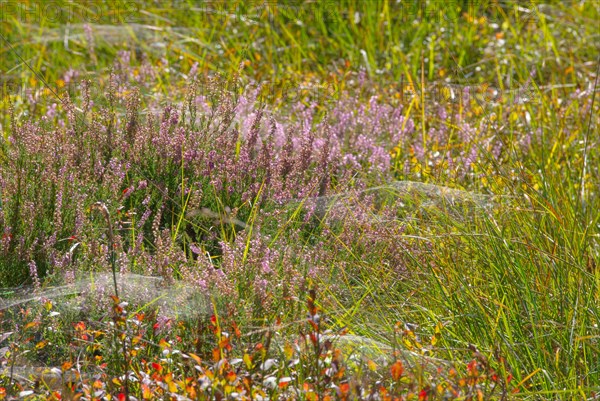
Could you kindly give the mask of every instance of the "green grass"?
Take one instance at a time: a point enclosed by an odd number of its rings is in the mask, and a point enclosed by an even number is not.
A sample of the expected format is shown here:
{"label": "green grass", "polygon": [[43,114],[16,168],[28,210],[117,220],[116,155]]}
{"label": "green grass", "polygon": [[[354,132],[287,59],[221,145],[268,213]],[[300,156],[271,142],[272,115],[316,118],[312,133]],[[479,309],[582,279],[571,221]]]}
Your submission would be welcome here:
{"label": "green grass", "polygon": [[[289,94],[307,104],[316,98],[319,118],[328,116],[333,103],[325,90],[302,91],[299,86],[319,82],[337,101],[349,92],[360,104],[376,94],[383,103],[403,104],[402,115],[415,121],[415,132],[403,143],[388,143],[392,158],[391,178],[424,183],[463,190],[456,204],[436,195],[396,195],[387,206],[385,195],[374,215],[384,210],[387,220],[376,223],[359,219],[326,220],[333,209],[306,223],[301,202],[280,213],[274,203],[241,200],[241,193],[217,192],[205,181],[203,201],[222,214],[227,206],[240,206],[239,216],[250,228],[241,230],[229,221],[188,217],[195,199],[184,192],[190,172],[175,162],[164,168],[150,152],[127,182],[132,185],[146,176],[164,184],[165,192],[176,195],[162,213],[161,227],[170,230],[171,246],[187,249],[194,238],[207,238],[204,246],[219,264],[218,240],[237,244],[243,251],[242,261],[250,266],[251,230],[269,236],[268,247],[282,251],[276,274],[285,275],[288,262],[306,276],[311,267],[298,254],[317,254],[316,263],[327,272],[310,282],[319,288],[318,305],[326,317],[322,327],[306,324],[306,287],[295,300],[281,289],[271,308],[263,309],[254,297],[252,283],[262,274],[256,269],[237,279],[238,309],[233,315],[246,335],[236,339],[233,352],[222,342],[220,322],[188,321],[182,318],[170,334],[182,337],[181,348],[210,359],[215,349],[223,355],[266,360],[271,355],[255,347],[279,336],[283,344],[299,332],[343,331],[382,343],[388,356],[397,348],[452,362],[460,375],[468,375],[467,362],[473,359],[487,363],[508,383],[497,399],[596,399],[600,385],[600,165],[598,77],[598,28],[600,8],[596,1],[568,2],[458,1],[442,3],[343,0],[339,2],[256,3],[241,1],[202,3],[184,1],[172,6],[143,2],[76,4],[52,2],[67,11],[57,20],[43,12],[27,18],[18,13],[42,3],[10,2],[10,11],[2,3],[0,61],[2,76],[3,143],[0,152],[0,176],[3,180],[14,164],[6,159],[12,106],[17,119],[43,115],[55,98],[44,85],[63,91],[63,74],[72,66],[105,88],[119,50],[131,50],[138,70],[145,62],[162,68],[151,86],[142,88],[141,110],[157,96],[170,102],[183,101],[190,84],[186,77],[195,62],[202,77],[218,71],[229,79],[243,63],[242,82],[264,82],[269,105],[291,121],[296,120]],[[23,355],[57,365],[77,358],[63,329],[76,337],[92,327],[100,336],[108,372],[118,372],[123,362],[106,309],[100,306],[91,316],[74,315],[57,305],[41,310],[38,321],[59,330],[50,335],[48,357],[33,332],[40,323],[14,334],[8,363]],[[405,395],[452,381],[450,373],[429,373],[417,363],[401,386],[393,380],[393,370],[383,363],[375,370],[365,361],[347,367],[360,380],[380,379]],[[471,173],[462,175],[450,166],[427,164],[436,152],[468,150],[469,145],[480,152]],[[318,377],[320,355],[303,350],[297,370],[281,365],[277,378],[293,376],[297,387]],[[9,288],[29,282],[27,262],[11,256],[0,260],[0,286]],[[150,362],[167,347],[155,333],[144,337],[148,346],[128,358],[137,371],[150,370]],[[36,189],[44,213],[31,227],[34,232],[51,233],[55,188]],[[0,227],[17,226],[26,231],[24,199],[7,199],[1,194],[2,207],[17,221],[0,221]],[[16,330],[13,321],[32,322],[32,316],[6,307],[2,312],[3,331]],[[86,225],[89,245],[104,241],[102,220],[92,220]],[[80,246],[82,271],[99,269],[91,245]],[[382,182],[365,171],[339,185],[340,192],[356,181],[375,187]],[[340,202],[350,216],[373,205],[364,200]],[[87,207],[99,199],[120,203],[108,188],[89,194]],[[27,105],[26,88],[38,89],[43,99],[34,111]],[[63,219],[66,226],[76,220],[78,203],[69,199]],[[227,325],[226,301],[214,295],[215,315]],[[135,194],[126,205],[141,215],[143,196]],[[438,143],[429,128],[447,129],[447,143]],[[35,176],[31,166],[22,193],[35,190]],[[146,304],[148,316],[139,319],[150,331],[157,318]],[[155,190],[148,207],[155,212],[165,199]],[[132,316],[112,320],[117,327],[132,330]],[[492,155],[490,137],[504,145],[500,158]],[[172,371],[190,373],[175,362],[162,363]],[[475,95],[467,101],[458,95],[467,85]],[[535,133],[530,146],[520,144],[526,132]],[[477,133],[462,141],[466,122]],[[366,85],[357,85],[359,68],[366,71]],[[288,348],[284,345],[271,351],[282,360]],[[471,192],[483,195],[483,205],[468,199]],[[90,45],[83,26],[88,22],[95,46]],[[257,364],[244,361],[247,372],[258,373]],[[107,380],[109,392],[117,393],[122,386]],[[0,386],[10,389],[9,375],[2,374]],[[173,266],[173,276],[182,278],[184,266]],[[72,323],[82,320],[88,325],[85,330],[74,329]],[[448,120],[438,117],[440,107],[453,116]],[[426,150],[424,158],[416,157],[419,142]],[[53,271],[49,264],[40,264],[40,274]],[[144,250],[158,249],[160,245],[147,241]],[[129,231],[126,240],[135,243],[136,230]],[[49,316],[51,310],[61,310],[59,321]],[[34,163],[24,151],[22,166]],[[80,344],[80,355],[94,352]],[[86,193],[74,183],[72,193]],[[406,207],[389,214],[401,201]],[[84,363],[95,366],[92,357]]]}

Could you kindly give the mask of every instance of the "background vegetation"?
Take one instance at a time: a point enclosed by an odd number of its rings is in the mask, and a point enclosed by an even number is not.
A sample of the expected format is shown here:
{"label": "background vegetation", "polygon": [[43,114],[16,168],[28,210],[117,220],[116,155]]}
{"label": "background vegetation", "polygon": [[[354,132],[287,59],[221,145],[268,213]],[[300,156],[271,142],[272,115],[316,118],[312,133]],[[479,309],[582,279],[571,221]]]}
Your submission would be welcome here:
{"label": "background vegetation", "polygon": [[[598,131],[599,5],[593,1],[522,2],[510,1],[341,1],[16,2],[0,3],[2,114],[0,152],[0,275],[2,316],[0,398],[51,399],[226,399],[597,399],[600,382],[600,269],[600,148]],[[116,296],[111,270],[120,287]]]}

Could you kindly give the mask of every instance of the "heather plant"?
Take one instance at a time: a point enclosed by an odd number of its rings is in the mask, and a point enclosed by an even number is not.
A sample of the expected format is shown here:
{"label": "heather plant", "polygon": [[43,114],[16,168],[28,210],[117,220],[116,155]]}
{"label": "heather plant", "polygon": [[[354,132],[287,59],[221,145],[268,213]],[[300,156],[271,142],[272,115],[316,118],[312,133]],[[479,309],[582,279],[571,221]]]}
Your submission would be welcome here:
{"label": "heather plant", "polygon": [[[197,115],[196,104],[188,103],[188,115],[197,116],[195,121],[183,121],[185,110],[179,111],[172,106],[167,106],[158,120],[150,116],[141,127],[135,92],[125,100],[127,120],[119,120],[109,106],[99,106],[99,112],[91,110],[87,116],[76,115],[74,104],[68,98],[63,105],[66,109],[62,133],[52,136],[56,142],[49,144],[42,133],[43,125],[13,126],[14,133],[10,136],[6,152],[10,160],[38,159],[38,167],[54,173],[41,177],[37,184],[48,185],[56,195],[45,201],[38,197],[47,195],[20,186],[17,165],[6,165],[6,174],[16,178],[13,188],[7,185],[4,194],[18,204],[10,215],[12,205],[6,201],[6,221],[15,223],[6,225],[5,230],[30,250],[43,243],[38,263],[50,262],[53,267],[63,267],[79,246],[78,238],[85,235],[82,229],[85,223],[84,206],[73,207],[62,200],[64,191],[73,191],[70,202],[90,196],[116,200],[110,213],[118,217],[114,246],[120,251],[136,256],[143,244],[142,235],[150,236],[157,247],[173,252],[170,241],[183,234],[183,243],[216,241],[223,234],[226,240],[232,238],[226,224],[221,224],[221,233],[206,233],[207,228],[187,216],[199,215],[214,223],[211,213],[196,213],[206,208],[219,216],[227,213],[233,218],[245,220],[268,201],[280,202],[312,195],[324,196],[334,184],[339,186],[359,168],[366,167],[376,175],[385,174],[389,158],[382,144],[374,145],[368,159],[356,161],[360,146],[368,146],[358,141],[359,147],[341,150],[344,142],[355,143],[344,121],[324,121],[315,127],[305,121],[278,128],[273,116],[268,123],[263,123],[264,105],[235,121],[233,117],[238,105],[232,97],[222,94],[215,99],[221,103]],[[48,228],[50,222],[35,221],[51,214],[43,209],[31,209],[26,216],[21,216],[18,203],[46,205],[52,212],[52,226],[56,231],[39,238],[25,238],[17,221]],[[107,255],[106,245],[90,237],[89,252],[83,252],[82,259],[91,258],[91,263],[98,265]],[[161,232],[164,221],[170,221],[173,239],[169,240]],[[78,211],[78,216],[63,216],[62,208]],[[69,252],[59,256],[60,242],[69,246]],[[13,252],[26,261],[34,257],[21,251]],[[109,101],[117,102],[112,85],[108,93]],[[285,139],[276,138],[276,131],[288,130]],[[159,210],[154,223],[150,220],[151,209]],[[313,113],[308,108],[305,114],[310,121]],[[296,141],[293,133],[300,130],[302,134]],[[231,125],[241,124],[243,134]],[[35,171],[33,166],[26,164],[25,171]],[[334,128],[338,133],[332,137],[328,136]],[[143,217],[135,222],[135,212]],[[78,182],[78,188],[71,187],[71,182]],[[28,159],[28,151],[37,155]],[[146,207],[137,213],[138,205]],[[391,131],[387,125],[381,132]],[[135,245],[128,243],[135,237]],[[19,194],[9,197],[11,191]]]}

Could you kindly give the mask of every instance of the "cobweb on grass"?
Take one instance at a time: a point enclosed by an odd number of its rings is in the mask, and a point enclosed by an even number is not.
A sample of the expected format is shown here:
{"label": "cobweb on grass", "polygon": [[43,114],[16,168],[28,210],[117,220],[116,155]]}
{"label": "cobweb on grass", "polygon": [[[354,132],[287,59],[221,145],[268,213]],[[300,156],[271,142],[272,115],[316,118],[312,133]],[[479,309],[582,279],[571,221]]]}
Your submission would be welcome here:
{"label": "cobweb on grass", "polygon": [[370,203],[369,212],[370,218],[378,222],[393,221],[407,221],[412,220],[417,216],[442,214],[448,218],[460,220],[471,217],[476,213],[487,213],[498,204],[500,198],[496,196],[477,193],[438,185],[411,181],[396,181],[388,184],[361,190],[354,190],[326,196],[295,199],[286,203],[283,207],[294,208],[302,207],[321,218],[338,219],[345,219],[352,218],[356,206],[361,204]]}
{"label": "cobweb on grass", "polygon": [[[497,197],[430,184],[406,181],[398,181],[389,184],[360,190],[355,190],[322,197],[312,197],[284,202],[282,207],[291,210],[302,208],[328,219],[353,219],[356,206],[367,203],[369,212],[367,218],[386,223],[390,220],[404,222],[414,218],[417,213],[439,212],[456,219],[464,219],[474,213],[490,211],[499,202]],[[180,281],[127,273],[117,275],[119,296],[130,304],[129,313],[155,308],[166,316],[186,319],[213,314],[211,294],[205,292],[199,287]],[[108,295],[114,294],[112,273],[108,272],[89,272],[81,275],[73,283],[36,290],[32,288],[6,289],[0,291],[0,311],[25,307],[28,303],[52,300],[58,310],[87,313],[91,302],[108,302]],[[353,335],[336,338],[337,343],[350,357],[362,359],[367,358],[386,363],[393,354],[390,346],[366,337]],[[436,367],[449,362],[420,355],[407,351],[402,351],[403,359],[409,366],[417,365]],[[245,223],[235,219],[228,220],[207,209],[202,209],[195,212],[205,217],[216,218],[237,226],[242,230],[247,228]],[[23,372],[24,377],[34,373],[36,368],[32,366],[18,366]]]}
{"label": "cobweb on grass", "polygon": [[[321,217],[330,216],[337,219],[353,218],[352,212],[359,203],[368,198],[373,205],[369,209],[369,217],[379,222],[385,222],[391,218],[397,221],[406,221],[414,218],[415,214],[430,211],[436,211],[458,219],[463,219],[479,211],[489,211],[497,202],[497,197],[437,185],[408,181],[397,181],[389,184],[360,190],[355,190],[322,197],[311,197],[300,200],[296,199],[285,202],[282,207],[291,209],[302,207]],[[168,282],[162,278],[129,273],[118,273],[117,281],[121,298],[141,308],[152,306],[159,307],[164,313],[172,316],[187,317],[200,313],[207,314],[212,313],[210,295],[202,292],[201,288],[177,280]],[[34,291],[32,286],[15,289],[5,289],[0,291],[0,311],[42,299],[58,300],[62,299],[74,309],[86,307],[82,304],[92,298],[105,298],[114,293],[112,273],[108,272],[83,273],[72,283]],[[232,218],[230,222],[242,229],[248,228],[245,223]],[[204,208],[198,213],[212,217],[218,214]]]}
{"label": "cobweb on grass", "polygon": [[[478,212],[487,212],[496,206],[500,200],[500,196],[483,194],[432,184],[410,181],[396,181],[391,183],[362,190],[354,190],[323,196],[287,200],[280,203],[280,208],[290,210],[303,209],[322,217],[330,215],[340,218],[351,218],[349,211],[358,203],[362,203],[366,200],[371,200],[376,207],[371,209],[371,218],[382,222],[384,217],[377,213],[385,208],[395,210],[399,220],[408,219],[417,212],[432,211],[436,210],[454,218],[460,219]],[[241,229],[249,227],[245,222],[225,214],[220,214],[205,207],[200,209],[188,210],[186,217],[191,218],[200,216],[213,219],[216,224],[223,223],[234,225]]]}
{"label": "cobweb on grass", "polygon": [[[208,295],[201,292],[199,288],[180,281],[169,282],[159,277],[148,276],[130,273],[117,273],[117,280],[120,298],[131,304],[133,308],[143,310],[150,308],[159,308],[161,314],[180,317],[189,318],[199,315],[207,315],[211,313],[210,300]],[[114,289],[112,273],[108,272],[90,272],[83,275],[70,284],[49,287],[39,290],[35,290],[31,287],[25,287],[20,289],[4,290],[6,297],[0,298],[0,311],[23,306],[27,303],[46,300],[51,300],[62,308],[66,308],[75,311],[87,311],[90,307],[90,302],[106,302],[109,295],[114,294]]]}
{"label": "cobweb on grass", "polygon": [[[143,50],[160,48],[166,46],[167,35],[171,35],[172,38],[182,40],[194,37],[194,30],[186,27],[161,27],[137,23],[131,23],[127,24],[128,29],[123,29],[122,25],[97,24],[91,23],[86,24],[77,23],[52,28],[47,26],[43,30],[43,35],[33,35],[31,39],[34,43],[41,43],[46,44],[55,42],[82,41],[86,41],[86,26],[90,27],[94,36],[110,44],[121,43],[128,40],[133,34],[138,39],[138,43],[149,43],[152,44]],[[25,24],[24,26],[31,32],[39,31],[40,28],[38,24]]]}
{"label": "cobweb on grass", "polygon": [[[0,289],[0,313],[9,312],[9,316],[36,303],[40,304],[50,300],[54,306],[52,311],[71,319],[75,316],[85,316],[90,317],[110,313],[110,295],[114,294],[113,277],[111,272],[88,272],[70,284],[49,287],[37,290],[30,286],[16,289]],[[180,281],[167,281],[162,278],[129,273],[117,275],[119,295],[122,300],[128,302],[126,310],[129,316],[137,312],[146,312],[150,309],[158,310],[159,316],[188,319],[195,318],[203,318],[212,314],[211,301],[207,294],[201,292],[199,288]],[[46,366],[45,360],[19,358],[10,368],[0,365],[0,374],[13,377],[20,382],[28,382],[33,378],[56,390],[60,390],[65,379],[59,367]],[[15,341],[13,332],[0,333],[0,359],[5,358],[9,349],[6,341]]]}

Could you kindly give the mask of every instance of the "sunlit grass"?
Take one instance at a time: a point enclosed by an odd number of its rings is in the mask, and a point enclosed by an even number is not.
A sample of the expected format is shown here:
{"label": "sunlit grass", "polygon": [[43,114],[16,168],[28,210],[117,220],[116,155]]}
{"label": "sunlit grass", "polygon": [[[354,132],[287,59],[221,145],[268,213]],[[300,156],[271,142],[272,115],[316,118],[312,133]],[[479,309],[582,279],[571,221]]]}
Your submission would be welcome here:
{"label": "sunlit grass", "polygon": [[[0,158],[2,251],[0,281],[2,287],[0,399],[41,394],[50,399],[119,397],[129,391],[140,399],[154,399],[177,393],[193,399],[259,398],[322,399],[388,399],[394,395],[403,399],[595,399],[600,382],[600,198],[600,145],[598,141],[598,4],[594,2],[407,2],[345,1],[274,4],[270,2],[84,3],[53,2],[65,13],[54,19],[41,10],[23,18],[24,12],[43,3],[15,2],[0,17],[3,130]],[[122,280],[131,272],[157,276],[176,291],[163,293],[141,286],[110,300],[111,287],[95,284],[93,273],[113,269]],[[233,137],[222,125],[244,130],[254,124],[259,108],[252,104],[235,113],[230,105],[263,84],[256,98],[267,104],[255,135]],[[338,136],[344,161],[326,161],[327,136]],[[106,222],[91,211],[96,201],[104,201],[116,232],[108,237]],[[386,154],[371,154],[358,144],[371,134]],[[40,378],[45,366],[70,379],[58,384]],[[205,170],[191,150],[210,153],[217,162]],[[386,132],[377,125],[395,111],[398,124]],[[216,181],[208,170],[221,168],[230,181]],[[246,160],[247,173],[227,173]],[[280,139],[276,121],[292,133]],[[78,85],[91,78],[91,96]],[[122,256],[116,261],[105,258],[114,248]],[[315,138],[307,137],[303,122],[312,127]],[[390,167],[378,169],[388,154]],[[219,72],[224,80],[208,79]]]}

